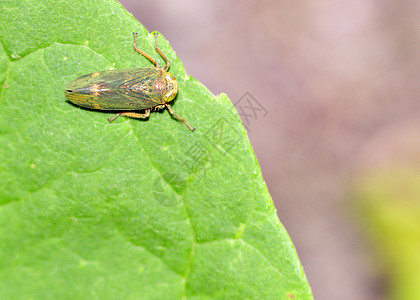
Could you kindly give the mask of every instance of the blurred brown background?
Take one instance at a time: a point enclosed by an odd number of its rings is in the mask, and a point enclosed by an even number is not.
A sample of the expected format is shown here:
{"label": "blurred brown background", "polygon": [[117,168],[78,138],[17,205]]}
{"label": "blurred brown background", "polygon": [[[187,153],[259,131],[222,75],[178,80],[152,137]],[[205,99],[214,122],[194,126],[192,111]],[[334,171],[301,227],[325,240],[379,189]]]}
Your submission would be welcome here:
{"label": "blurred brown background", "polygon": [[416,0],[397,1],[385,0],[346,1],[342,0],[296,1],[254,0],[244,1],[142,0],[121,0],[122,4],[150,31],[157,30],[164,34],[183,62],[188,73],[199,80],[215,94],[224,92],[236,103],[247,91],[268,111],[267,115],[258,114],[250,121],[248,133],[280,217],[295,245],[316,299],[383,299],[388,293],[387,277],[375,264],[371,247],[350,192],[355,175],[402,157],[410,164],[416,155],[405,155],[412,149],[420,150],[420,24],[420,2]]}

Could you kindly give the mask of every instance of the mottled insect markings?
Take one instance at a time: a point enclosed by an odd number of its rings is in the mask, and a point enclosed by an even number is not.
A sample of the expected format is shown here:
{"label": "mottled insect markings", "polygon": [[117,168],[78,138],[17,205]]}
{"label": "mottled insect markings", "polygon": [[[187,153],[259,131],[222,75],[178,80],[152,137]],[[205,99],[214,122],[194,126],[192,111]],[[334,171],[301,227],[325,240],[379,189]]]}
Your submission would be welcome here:
{"label": "mottled insect markings", "polygon": [[[175,97],[178,91],[178,83],[174,75],[168,72],[170,64],[166,56],[157,46],[157,34],[155,34],[155,49],[166,62],[166,67],[161,67],[158,62],[149,55],[137,47],[137,34],[133,32],[134,38],[134,49],[153,63],[156,67],[144,68],[133,68],[117,70],[100,71],[85,75],[78,78],[69,83],[66,88],[65,94],[69,101],[82,107],[100,110],[121,111],[108,120],[111,122],[121,115],[134,118],[148,118],[151,110],[162,109],[167,108],[172,115],[178,120],[186,124],[192,130],[196,129],[187,123],[181,116],[177,115],[169,104]],[[145,110],[143,114],[137,112]]]}

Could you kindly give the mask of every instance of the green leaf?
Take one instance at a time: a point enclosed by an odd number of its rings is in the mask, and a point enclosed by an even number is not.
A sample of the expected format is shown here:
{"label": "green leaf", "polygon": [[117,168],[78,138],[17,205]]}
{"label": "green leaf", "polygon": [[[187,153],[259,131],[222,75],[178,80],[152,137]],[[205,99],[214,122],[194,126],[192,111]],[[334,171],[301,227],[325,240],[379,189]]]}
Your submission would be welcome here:
{"label": "green leaf", "polygon": [[80,75],[96,71],[132,67],[151,67],[151,63],[133,50],[132,32],[139,32],[138,46],[163,64],[163,59],[154,51],[154,37],[116,2],[111,0],[84,1],[37,1],[8,0],[0,2],[0,23],[8,25],[0,27],[0,87],[0,299],[195,299],[226,298],[249,299],[312,299],[311,292],[291,241],[280,223],[240,118],[226,95],[215,96],[195,79],[187,75],[182,64],[165,39],[159,35],[159,46],[171,62],[170,72],[178,78],[180,91],[173,105],[174,110],[197,129],[193,132],[166,111],[153,112],[147,121],[121,117],[111,124],[106,120],[114,114],[78,108],[65,100],[64,91],[66,84]]}

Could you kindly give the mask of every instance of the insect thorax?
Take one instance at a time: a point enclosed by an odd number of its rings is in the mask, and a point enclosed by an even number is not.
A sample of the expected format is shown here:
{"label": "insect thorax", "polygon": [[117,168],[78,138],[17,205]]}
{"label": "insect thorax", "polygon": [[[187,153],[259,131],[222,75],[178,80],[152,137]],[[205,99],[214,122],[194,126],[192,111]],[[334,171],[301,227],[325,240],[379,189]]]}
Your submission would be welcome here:
{"label": "insect thorax", "polygon": [[172,74],[168,72],[164,72],[164,76],[162,76],[164,80],[163,85],[163,89],[165,89],[165,93],[163,98],[164,102],[168,102],[172,101],[175,97],[178,91],[178,83],[176,79]]}
{"label": "insect thorax", "polygon": [[170,73],[166,72],[162,69],[157,68],[151,71],[151,73],[146,75],[140,80],[137,79],[123,84],[118,87],[124,89],[130,90],[135,93],[141,93],[163,104],[172,101],[175,97],[178,91],[178,84],[176,78]]}

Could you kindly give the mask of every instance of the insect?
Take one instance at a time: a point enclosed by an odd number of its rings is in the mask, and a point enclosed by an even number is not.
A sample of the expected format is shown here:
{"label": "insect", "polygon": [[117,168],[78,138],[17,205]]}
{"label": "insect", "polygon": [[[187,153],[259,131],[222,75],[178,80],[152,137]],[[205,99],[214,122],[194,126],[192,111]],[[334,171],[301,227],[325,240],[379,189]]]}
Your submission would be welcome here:
{"label": "insect", "polygon": [[[166,66],[161,68],[160,64],[149,55],[137,47],[137,33],[133,33],[134,39],[134,50],[144,56],[153,63],[155,67],[100,71],[85,75],[78,78],[69,83],[66,88],[65,94],[69,101],[79,106],[91,109],[101,110],[120,111],[113,117],[109,119],[110,122],[114,121],[117,117],[122,116],[137,118],[148,118],[152,109],[155,110],[167,108],[172,115],[178,120],[184,123],[192,130],[196,130],[180,116],[176,114],[169,103],[174,99],[178,91],[178,83],[174,75],[168,72],[170,64],[166,56],[158,47],[157,35],[155,32],[155,49],[166,62]],[[144,110],[144,113],[137,112]]]}

